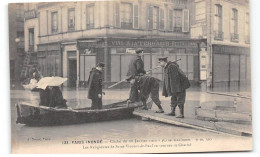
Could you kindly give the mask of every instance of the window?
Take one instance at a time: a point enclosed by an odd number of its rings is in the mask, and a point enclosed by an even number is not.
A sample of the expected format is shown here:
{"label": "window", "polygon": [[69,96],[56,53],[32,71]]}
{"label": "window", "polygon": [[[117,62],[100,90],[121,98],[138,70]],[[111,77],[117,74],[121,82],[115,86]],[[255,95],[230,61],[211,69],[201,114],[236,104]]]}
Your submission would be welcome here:
{"label": "window", "polygon": [[214,31],[215,35],[214,36],[215,40],[223,40],[222,24],[222,6],[218,4],[215,5],[215,9],[214,24]]}
{"label": "window", "polygon": [[121,28],[128,29],[132,29],[133,27],[133,9],[132,4],[128,3],[121,3],[120,10],[121,24]]}
{"label": "window", "polygon": [[174,12],[174,23],[175,23],[174,27],[174,31],[177,32],[182,32],[182,10],[178,9],[175,9]]}
{"label": "window", "polygon": [[160,29],[163,30],[164,28],[164,10],[162,9],[160,9]]}
{"label": "window", "polygon": [[58,32],[58,13],[56,12],[52,12],[51,15],[51,29],[52,33],[54,33]]}
{"label": "window", "polygon": [[238,39],[238,13],[237,9],[234,9],[233,7],[232,12],[231,27],[231,41],[237,41]]}
{"label": "window", "polygon": [[69,9],[68,10],[68,30],[70,31],[71,30],[75,30],[75,8],[71,8]]}
{"label": "window", "polygon": [[159,27],[159,7],[153,7],[153,29],[157,30]]}
{"label": "window", "polygon": [[29,50],[32,51],[34,46],[34,28],[30,28],[29,31]]}
{"label": "window", "polygon": [[172,31],[173,29],[173,11],[171,10],[169,10],[169,30]]}
{"label": "window", "polygon": [[23,4],[17,4],[17,7],[16,14],[18,18],[23,18],[24,16],[24,9]]}
{"label": "window", "polygon": [[114,23],[115,27],[119,28],[120,26],[120,21],[119,10],[120,12],[119,7],[119,3],[116,3],[115,1],[114,10]]}
{"label": "window", "polygon": [[24,38],[24,32],[22,31],[17,31],[17,38]]}
{"label": "window", "polygon": [[138,28],[138,6],[136,5],[134,5],[134,28]]}
{"label": "window", "polygon": [[87,20],[86,18],[87,24],[87,29],[91,29],[94,28],[94,5],[88,5],[86,9],[86,14]]}
{"label": "window", "polygon": [[245,22],[245,41],[246,43],[250,43],[250,26],[249,28],[250,20],[249,13],[246,13]]}

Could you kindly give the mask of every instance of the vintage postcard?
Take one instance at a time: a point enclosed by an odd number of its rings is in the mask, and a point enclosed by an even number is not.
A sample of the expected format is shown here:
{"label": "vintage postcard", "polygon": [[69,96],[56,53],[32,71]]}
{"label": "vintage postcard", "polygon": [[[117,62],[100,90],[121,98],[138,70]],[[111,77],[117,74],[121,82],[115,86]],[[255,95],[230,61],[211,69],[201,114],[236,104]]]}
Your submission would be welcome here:
{"label": "vintage postcard", "polygon": [[11,115],[11,129],[12,153],[18,154],[25,153],[70,153],[74,154],[133,153],[174,153],[240,151],[249,151],[253,150],[252,133],[250,39],[250,19],[249,0],[110,0],[96,1],[87,1],[18,3],[8,3],[9,38]]}

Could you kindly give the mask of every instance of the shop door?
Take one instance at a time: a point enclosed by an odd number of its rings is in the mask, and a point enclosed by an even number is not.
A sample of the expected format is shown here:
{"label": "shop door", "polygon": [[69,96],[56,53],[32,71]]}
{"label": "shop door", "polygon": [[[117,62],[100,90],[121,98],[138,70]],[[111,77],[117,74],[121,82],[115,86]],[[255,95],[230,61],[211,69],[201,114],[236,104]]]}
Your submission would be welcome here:
{"label": "shop door", "polygon": [[76,87],[77,73],[77,63],[75,59],[69,59],[69,73],[68,82],[70,87]]}

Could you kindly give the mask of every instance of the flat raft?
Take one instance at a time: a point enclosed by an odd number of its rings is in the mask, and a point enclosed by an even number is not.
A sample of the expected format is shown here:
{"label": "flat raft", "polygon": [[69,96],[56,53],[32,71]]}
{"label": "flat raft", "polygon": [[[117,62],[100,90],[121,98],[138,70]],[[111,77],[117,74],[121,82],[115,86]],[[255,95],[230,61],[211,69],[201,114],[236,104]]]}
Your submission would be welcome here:
{"label": "flat raft", "polygon": [[119,102],[107,105],[104,105],[102,109],[98,110],[93,110],[89,107],[85,108],[73,109],[58,109],[50,107],[42,106],[34,106],[30,104],[26,103],[22,103],[16,104],[17,114],[17,119],[16,123],[25,124],[31,126],[42,126],[61,125],[65,125],[82,123],[93,122],[103,121],[114,120],[124,119],[133,117],[133,110],[141,105],[140,103],[127,104],[126,100],[121,102]]}

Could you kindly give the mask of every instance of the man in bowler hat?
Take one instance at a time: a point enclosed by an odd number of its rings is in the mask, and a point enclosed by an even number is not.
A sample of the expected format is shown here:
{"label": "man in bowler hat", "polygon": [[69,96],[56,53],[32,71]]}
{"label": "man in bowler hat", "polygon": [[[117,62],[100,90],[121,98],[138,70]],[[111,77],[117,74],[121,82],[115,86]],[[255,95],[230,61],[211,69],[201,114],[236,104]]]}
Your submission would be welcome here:
{"label": "man in bowler hat", "polygon": [[171,62],[167,60],[167,57],[159,57],[158,59],[161,66],[164,67],[164,79],[162,95],[166,97],[171,96],[171,112],[168,114],[167,115],[171,116],[175,116],[175,110],[177,106],[179,107],[180,111],[180,115],[179,115],[175,118],[184,118],[184,107],[186,95],[186,89],[190,87],[190,84],[188,79],[179,67],[179,65],[175,62]]}
{"label": "man in bowler hat", "polygon": [[[129,68],[127,73],[127,77],[129,78],[133,77],[134,78],[136,76],[141,76],[145,74],[147,72],[144,69],[144,63],[141,57],[142,55],[143,57],[143,49],[140,48],[135,51],[135,55],[131,60],[129,64]],[[139,99],[138,95],[138,91],[135,86],[133,86],[131,85],[130,93],[129,96],[129,100],[132,102],[138,101]]]}
{"label": "man in bowler hat", "polygon": [[102,81],[103,69],[105,65],[106,64],[99,62],[96,67],[91,69],[88,81],[89,88],[88,91],[88,98],[92,100],[91,109],[102,109]]}

